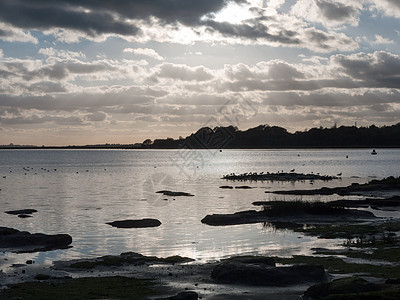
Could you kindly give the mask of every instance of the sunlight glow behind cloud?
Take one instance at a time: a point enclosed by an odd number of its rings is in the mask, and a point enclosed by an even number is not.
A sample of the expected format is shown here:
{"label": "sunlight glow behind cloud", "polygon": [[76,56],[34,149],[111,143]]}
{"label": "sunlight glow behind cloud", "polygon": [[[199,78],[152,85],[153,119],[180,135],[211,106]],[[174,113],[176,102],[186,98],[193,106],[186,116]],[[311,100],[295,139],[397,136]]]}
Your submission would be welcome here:
{"label": "sunlight glow behind cloud", "polygon": [[[27,143],[31,136],[36,138],[38,144],[56,144],[64,141],[60,135],[71,134],[69,141],[79,144],[114,142],[121,143],[140,142],[147,138],[187,135],[206,124],[211,126],[228,125],[226,120],[237,120],[237,127],[246,128],[262,124],[279,125],[293,131],[316,126],[330,126],[334,123],[343,124],[387,124],[399,122],[400,84],[400,53],[399,46],[400,6],[396,0],[337,0],[282,0],[260,1],[255,0],[151,1],[82,1],[61,0],[55,5],[51,0],[27,1],[0,1],[0,144]],[[257,114],[251,117],[241,106],[245,102],[256,108]],[[54,18],[55,12],[63,17]]]}

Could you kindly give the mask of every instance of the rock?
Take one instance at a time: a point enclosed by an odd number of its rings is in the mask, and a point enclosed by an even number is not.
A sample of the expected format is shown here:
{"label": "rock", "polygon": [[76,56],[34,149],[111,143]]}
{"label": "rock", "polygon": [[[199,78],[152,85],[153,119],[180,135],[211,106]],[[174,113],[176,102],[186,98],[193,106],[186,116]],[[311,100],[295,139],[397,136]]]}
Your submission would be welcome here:
{"label": "rock", "polygon": [[157,219],[145,218],[146,219],[132,220],[125,220],[115,221],[107,223],[106,224],[119,228],[139,228],[156,227],[160,226],[162,223],[158,220]]}
{"label": "rock", "polygon": [[213,226],[223,226],[227,225],[246,224],[264,222],[268,221],[268,217],[262,212],[258,212],[254,210],[250,210],[248,211],[239,212],[232,214],[218,214],[208,215],[201,220],[202,223]]}
{"label": "rock", "polygon": [[249,173],[239,174],[238,175],[234,174],[223,175],[222,179],[232,180],[247,181],[245,180],[254,181],[258,180],[263,181],[293,181],[316,180],[322,180],[326,181],[336,179],[339,177],[314,174],[307,174],[291,172],[289,173],[284,172],[278,173],[253,173]]}
{"label": "rock", "polygon": [[250,255],[246,256],[237,256],[231,257],[227,259],[221,260],[224,262],[234,262],[248,264],[257,264],[274,267],[276,266],[275,261],[274,259],[269,257],[263,256],[253,256]]}
{"label": "rock", "polygon": [[217,265],[213,270],[211,276],[212,279],[219,283],[236,284],[242,284],[260,286],[284,286],[293,285],[310,282],[323,282],[326,278],[326,274],[324,269],[322,266],[314,265],[297,265],[286,267],[276,267],[261,263],[246,263],[231,261],[226,261]]}
{"label": "rock", "polygon": [[21,218],[29,218],[33,216],[26,214],[25,214],[19,214],[18,217]]}
{"label": "rock", "polygon": [[[396,191],[396,192],[400,190],[400,177],[396,178],[391,176],[380,180],[373,180],[367,183],[363,184],[352,184],[348,186],[344,187],[335,187],[331,188],[327,187],[323,187],[319,189],[307,190],[293,190],[275,191],[272,193],[278,194],[301,195],[330,195],[337,194],[341,196],[350,195],[360,195],[360,196],[372,194],[375,192],[387,192]],[[265,192],[268,193],[269,191]]]}
{"label": "rock", "polygon": [[175,296],[170,297],[167,299],[172,300],[197,300],[198,298],[198,294],[196,292],[192,291],[185,291],[180,293]]}
{"label": "rock", "polygon": [[[383,289],[382,285],[375,284],[367,281],[364,279],[354,276],[355,277],[343,278],[334,280],[328,283],[321,283],[310,287],[305,293],[303,299],[322,299],[326,297],[330,296],[329,299],[335,299],[340,297],[340,299],[363,299],[361,293],[374,292],[379,291]],[[371,297],[370,299],[395,299],[393,298],[379,298]]]}
{"label": "rock", "polygon": [[51,276],[46,274],[42,274],[38,273],[40,274],[35,275],[34,279],[37,280],[47,280],[51,279]]}
{"label": "rock", "polygon": [[290,223],[298,223],[307,224],[318,222],[341,222],[358,220],[363,219],[373,219],[377,217],[372,212],[353,209],[336,208],[321,202],[320,203],[314,202],[310,204],[306,202],[272,201],[267,202],[254,202],[253,204],[264,206],[264,210],[260,211],[251,210],[239,212],[232,214],[218,214],[208,215],[201,220],[202,223],[213,226],[220,226],[257,223],[266,222],[280,223],[285,222],[290,218]]}
{"label": "rock", "polygon": [[67,248],[72,242],[72,238],[69,234],[64,234],[48,235],[40,233],[31,234],[31,233],[22,231],[22,232],[12,228],[0,227],[0,248],[11,248],[13,252],[28,252],[47,251],[57,249],[63,249]]}
{"label": "rock", "polygon": [[384,282],[387,284],[400,284],[400,279],[398,278],[392,279],[394,278],[389,278]]}
{"label": "rock", "polygon": [[[56,267],[65,267],[77,269],[92,269],[99,266],[111,267],[127,265],[135,265],[168,264],[178,264],[190,262],[194,261],[194,259],[186,257],[176,256],[172,256],[164,258],[160,258],[155,256],[145,256],[138,253],[132,252],[125,252],[127,253],[122,253],[118,256],[109,255],[93,259],[85,260],[79,260],[71,262],[66,262],[66,264],[62,262],[57,263]],[[173,276],[172,272],[169,272],[168,276]]]}
{"label": "rock", "polygon": [[160,190],[162,191],[158,191],[155,193],[160,193],[167,196],[195,196],[191,194],[190,193],[182,192],[177,192],[166,190]]}
{"label": "rock", "polygon": [[22,210],[18,210],[6,211],[5,213],[13,215],[29,215],[33,213],[35,213],[38,211],[34,209],[20,209]]}

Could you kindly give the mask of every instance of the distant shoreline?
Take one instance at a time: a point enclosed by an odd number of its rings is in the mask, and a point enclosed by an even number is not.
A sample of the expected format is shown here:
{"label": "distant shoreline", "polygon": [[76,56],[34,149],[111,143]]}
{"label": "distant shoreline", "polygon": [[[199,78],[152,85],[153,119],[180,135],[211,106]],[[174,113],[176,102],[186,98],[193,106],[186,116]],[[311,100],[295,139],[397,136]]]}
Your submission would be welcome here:
{"label": "distant shoreline", "polygon": [[276,126],[262,125],[242,131],[233,126],[211,128],[207,127],[200,128],[198,131],[186,137],[179,137],[177,140],[170,137],[155,140],[147,139],[140,143],[125,144],[113,143],[57,146],[20,145],[11,143],[7,145],[0,145],[0,149],[326,149],[371,148],[369,149],[392,148],[400,148],[400,122],[394,125],[378,127],[374,125],[367,127],[345,126],[326,128],[321,127],[293,133],[288,132],[285,128]]}
{"label": "distant shoreline", "polygon": [[400,149],[400,146],[379,146],[375,147],[369,146],[361,146],[357,147],[353,146],[333,147],[332,146],[320,147],[311,146],[309,147],[280,147],[258,148],[193,148],[185,147],[169,148],[167,147],[163,148],[143,147],[139,147],[127,145],[114,146],[90,145],[83,146],[19,146],[0,146],[0,150],[178,150],[182,149],[189,150],[307,150],[340,149]]}

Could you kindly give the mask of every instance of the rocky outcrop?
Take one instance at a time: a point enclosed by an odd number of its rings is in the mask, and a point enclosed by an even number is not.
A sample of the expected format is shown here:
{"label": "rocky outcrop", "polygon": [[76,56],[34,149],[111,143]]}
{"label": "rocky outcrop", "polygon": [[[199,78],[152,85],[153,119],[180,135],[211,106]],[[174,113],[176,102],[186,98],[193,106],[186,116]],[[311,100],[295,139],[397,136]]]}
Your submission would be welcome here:
{"label": "rocky outcrop", "polygon": [[[349,195],[367,195],[371,193],[379,192],[400,191],[400,177],[396,178],[391,176],[381,180],[373,180],[367,183],[363,184],[353,183],[352,185],[344,187],[337,187],[331,188],[327,187],[323,187],[319,189],[307,190],[295,190],[275,191],[272,193],[278,194],[301,195],[330,195],[337,194],[342,196]],[[268,190],[266,193],[270,193]]]}
{"label": "rocky outcrop", "polygon": [[110,222],[106,223],[106,224],[119,228],[139,228],[156,227],[160,226],[162,223],[158,220],[157,219],[145,218],[146,219],[130,220],[122,220]]}
{"label": "rocky outcrop", "polygon": [[186,292],[181,292],[178,294],[174,296],[167,298],[169,300],[197,300],[198,298],[198,294],[196,292],[192,291],[184,291]]}
{"label": "rocky outcrop", "polygon": [[72,238],[69,234],[65,234],[47,235],[42,233],[38,233],[32,234],[28,232],[24,231],[20,231],[12,228],[4,227],[0,227],[0,248],[5,249],[2,251],[8,250],[19,253],[28,252],[47,251],[57,249],[64,249],[69,247],[72,242]]}
{"label": "rocky outcrop", "polygon": [[332,222],[342,222],[366,219],[371,219],[376,218],[374,214],[368,211],[359,211],[355,209],[344,209],[341,211],[336,211],[335,213],[329,214],[308,213],[295,211],[276,212],[260,211],[251,210],[229,214],[216,214],[208,215],[201,220],[202,223],[213,226],[220,226],[270,222],[281,222],[302,223],[308,223],[310,224]]}
{"label": "rocky outcrop", "polygon": [[13,215],[17,215],[20,218],[27,218],[32,217],[32,214],[37,212],[37,210],[35,209],[23,209],[19,210],[5,211],[5,213]]}
{"label": "rocky outcrop", "polygon": [[276,267],[269,262],[266,262],[254,260],[238,260],[231,259],[222,262],[214,267],[211,276],[212,279],[219,283],[232,284],[242,284],[258,286],[285,286],[311,282],[323,282],[326,278],[326,274],[324,268],[318,265],[297,265],[286,267]]}
{"label": "rocky outcrop", "polygon": [[303,299],[309,300],[316,299],[398,299],[400,292],[400,286],[393,284],[380,284],[369,282],[362,278],[354,276],[354,277],[343,278],[334,280],[328,283],[321,283],[310,287],[304,294]]}
{"label": "rocky outcrop", "polygon": [[249,173],[237,174],[233,173],[229,174],[223,176],[222,179],[232,180],[247,181],[247,180],[254,181],[292,181],[315,180],[323,180],[327,181],[329,180],[338,179],[338,177],[332,176],[323,175],[315,174],[307,174],[291,172],[289,173],[284,172],[272,173],[266,172],[268,173],[262,173],[264,172],[259,173],[255,172],[253,173]]}
{"label": "rocky outcrop", "polygon": [[162,190],[160,191],[155,192],[158,193],[162,194],[166,196],[191,196],[189,197],[195,196],[189,193],[183,192],[177,192],[166,190]]}
{"label": "rocky outcrop", "polygon": [[193,261],[195,260],[187,257],[176,256],[172,256],[164,258],[160,258],[155,256],[145,256],[141,254],[133,252],[127,252],[121,254],[117,256],[110,255],[88,260],[80,260],[69,262],[56,262],[56,268],[62,268],[64,267],[76,269],[90,269],[98,267],[98,266],[111,267],[127,265],[132,265],[157,264],[179,264]]}
{"label": "rocky outcrop", "polygon": [[245,211],[239,212],[232,214],[216,214],[208,215],[201,220],[202,223],[213,226],[221,226],[230,225],[247,224],[265,222],[268,220],[268,216],[261,212],[253,210],[248,210],[250,211]]}

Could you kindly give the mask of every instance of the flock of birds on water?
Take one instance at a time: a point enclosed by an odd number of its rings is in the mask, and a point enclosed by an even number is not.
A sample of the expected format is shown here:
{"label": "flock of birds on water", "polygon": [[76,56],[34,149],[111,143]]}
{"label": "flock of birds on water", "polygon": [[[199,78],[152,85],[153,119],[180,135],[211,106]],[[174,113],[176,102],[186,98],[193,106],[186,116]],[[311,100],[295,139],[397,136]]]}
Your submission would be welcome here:
{"label": "flock of birds on water", "polygon": [[[34,171],[33,174],[36,175],[38,174],[38,171],[34,170],[36,169],[31,167],[27,166],[29,167],[25,167],[21,168],[25,171],[24,174],[25,175],[27,175],[29,171]],[[57,170],[56,168],[52,169],[49,169],[41,167],[40,170],[44,172],[50,172],[52,171],[57,172]],[[13,171],[11,167],[9,167],[9,173],[13,173]],[[85,172],[89,172],[89,169],[86,169]],[[8,176],[3,176],[3,178],[6,178]],[[77,170],[76,174],[80,173]],[[108,169],[104,169],[105,172]]]}
{"label": "flock of birds on water", "polygon": [[[235,173],[231,173],[223,176],[224,179],[232,178],[236,178],[238,179],[242,178],[255,177],[261,177],[264,175],[285,174],[289,174],[284,172],[284,170],[280,170],[282,171],[277,171],[277,173],[263,172],[258,173],[256,172],[252,172],[240,174],[236,175]],[[29,167],[25,167],[21,168],[25,171],[24,175],[27,175],[27,172],[34,171],[35,169],[28,166]],[[53,171],[56,172],[57,170],[56,168],[52,169],[53,170],[41,167],[40,170],[47,172]],[[374,148],[371,154],[376,155],[377,153]],[[289,172],[293,174],[294,174],[295,170],[294,168],[289,171]],[[336,176],[340,177],[342,176],[342,172],[336,174]],[[13,168],[9,167],[9,172],[12,173],[12,169]],[[310,180],[310,184],[313,184],[313,180]],[[89,172],[88,168],[87,170],[86,168],[85,172]],[[35,170],[34,174],[37,175],[37,173]],[[320,173],[316,173],[316,175],[320,175]],[[77,170],[76,174],[80,173]],[[348,155],[346,155],[346,158],[348,158]],[[105,172],[108,169],[104,169]],[[4,179],[7,176],[3,176]],[[313,174],[313,172],[310,173]]]}

